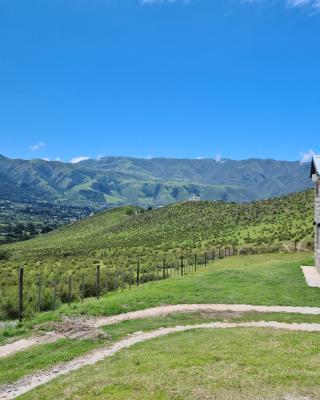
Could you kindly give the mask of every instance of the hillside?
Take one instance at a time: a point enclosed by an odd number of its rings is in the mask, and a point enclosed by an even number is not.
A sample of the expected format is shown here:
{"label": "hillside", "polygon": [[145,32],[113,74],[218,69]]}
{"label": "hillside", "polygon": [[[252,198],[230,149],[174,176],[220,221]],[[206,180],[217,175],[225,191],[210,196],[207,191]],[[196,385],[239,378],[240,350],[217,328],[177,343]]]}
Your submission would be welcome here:
{"label": "hillside", "polygon": [[27,202],[37,201],[70,203],[83,206],[116,206],[132,204],[142,206],[159,206],[189,199],[192,194],[200,195],[203,200],[246,201],[259,200],[283,195],[307,189],[311,186],[308,176],[309,165],[296,162],[254,159],[236,161],[227,159],[219,162],[212,159],[168,159],[164,158],[144,159],[121,157],[107,157],[96,160],[89,160],[74,164],[36,160],[15,160],[0,156],[0,200]]}
{"label": "hillside", "polygon": [[35,239],[2,247],[10,252],[11,259],[17,261],[50,259],[59,261],[77,257],[107,258],[109,264],[115,265],[119,262],[126,264],[138,256],[149,259],[168,252],[177,253],[208,249],[219,246],[230,245],[244,246],[253,245],[272,245],[295,240],[307,239],[312,240],[313,224],[313,190],[274,199],[249,203],[232,203],[203,201],[177,203],[161,208],[149,211],[130,206],[117,208],[99,213],[91,217],[46,235],[41,235]]}
{"label": "hillside", "polygon": [[[130,206],[117,208],[102,212],[91,217],[34,239],[0,247],[0,284],[6,311],[2,311],[5,315],[10,313],[5,299],[15,299],[17,291],[16,287],[17,281],[16,269],[18,265],[24,265],[26,269],[26,282],[29,282],[32,293],[37,293],[36,284],[42,276],[42,287],[48,286],[46,307],[50,307],[52,299],[52,281],[61,281],[60,296],[66,302],[67,280],[71,271],[77,286],[83,274],[87,278],[86,295],[95,294],[95,265],[100,264],[103,277],[108,275],[109,285],[115,286],[114,273],[118,277],[135,271],[138,259],[140,259],[141,271],[154,271],[155,266],[161,266],[165,257],[168,265],[180,266],[180,256],[184,257],[186,263],[192,263],[196,253],[200,260],[207,251],[210,259],[214,251],[221,247],[236,246],[238,252],[244,253],[251,249],[264,248],[264,251],[292,251],[295,240],[300,248],[311,248],[313,240],[313,190],[273,199],[250,203],[200,202],[184,202],[149,211]],[[33,294],[30,301],[36,301]]]}

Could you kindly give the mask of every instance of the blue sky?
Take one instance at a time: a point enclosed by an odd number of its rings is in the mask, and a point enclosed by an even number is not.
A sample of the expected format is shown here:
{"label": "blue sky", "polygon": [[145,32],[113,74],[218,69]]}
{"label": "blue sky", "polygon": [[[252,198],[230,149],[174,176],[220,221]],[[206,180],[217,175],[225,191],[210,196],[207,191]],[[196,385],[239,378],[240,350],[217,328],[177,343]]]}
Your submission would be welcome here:
{"label": "blue sky", "polygon": [[66,0],[0,0],[0,153],[10,157],[60,159],[66,161],[79,157],[96,157],[110,155],[124,155],[140,157],[216,157],[219,153],[222,157],[238,159],[257,157],[293,160],[308,156],[310,150],[320,151],[320,0],[312,0]]}

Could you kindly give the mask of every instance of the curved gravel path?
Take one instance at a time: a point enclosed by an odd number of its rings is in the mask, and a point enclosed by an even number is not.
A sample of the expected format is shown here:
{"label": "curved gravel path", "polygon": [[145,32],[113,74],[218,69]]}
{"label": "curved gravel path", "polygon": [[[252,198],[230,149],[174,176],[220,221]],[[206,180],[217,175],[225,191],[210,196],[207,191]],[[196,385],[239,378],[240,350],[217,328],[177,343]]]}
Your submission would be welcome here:
{"label": "curved gravel path", "polygon": [[268,306],[239,304],[181,304],[179,305],[169,305],[152,308],[121,314],[109,317],[102,317],[92,321],[90,326],[99,327],[119,323],[124,321],[131,320],[141,319],[160,316],[164,316],[176,313],[203,312],[248,312],[271,313],[291,313],[311,315],[320,315],[320,307],[306,307],[284,306]]}
{"label": "curved gravel path", "polygon": [[33,374],[25,377],[12,384],[0,386],[0,400],[11,400],[38,387],[51,381],[59,376],[65,375],[88,365],[92,365],[114,354],[123,349],[128,348],[138,343],[144,342],[155,338],[173,333],[187,331],[197,329],[219,329],[242,328],[268,328],[292,331],[320,332],[320,324],[292,324],[273,322],[267,322],[262,321],[258,322],[232,323],[224,323],[218,322],[195,325],[179,326],[163,328],[150,332],[140,332],[130,335],[111,346],[93,351],[85,355],[63,364],[58,365],[50,369]]}
{"label": "curved gravel path", "polygon": [[[284,306],[265,306],[257,305],[235,304],[181,304],[179,305],[169,305],[152,308],[121,314],[109,317],[105,317],[94,319],[89,319],[82,321],[88,326],[94,328],[120,323],[124,321],[148,318],[160,316],[164,316],[176,313],[205,312],[248,312],[271,313],[293,313],[309,315],[320,315],[320,307],[306,307]],[[17,353],[22,350],[25,350],[34,345],[39,344],[52,343],[66,336],[54,332],[50,332],[42,336],[35,337],[19,340],[15,342],[0,346],[0,358]]]}
{"label": "curved gravel path", "polygon": [[0,358],[8,356],[27,349],[35,345],[42,344],[53,343],[65,337],[63,335],[53,332],[48,333],[40,336],[36,336],[24,339],[21,339],[12,343],[7,344],[0,347]]}

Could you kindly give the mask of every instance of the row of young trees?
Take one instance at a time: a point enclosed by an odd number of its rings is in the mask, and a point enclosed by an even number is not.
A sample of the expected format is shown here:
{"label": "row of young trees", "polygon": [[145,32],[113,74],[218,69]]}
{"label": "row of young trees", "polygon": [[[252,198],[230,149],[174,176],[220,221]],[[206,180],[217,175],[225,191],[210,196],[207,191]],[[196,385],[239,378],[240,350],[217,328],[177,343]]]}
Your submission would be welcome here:
{"label": "row of young trees", "polygon": [[[174,279],[183,277],[195,272],[199,268],[207,266],[209,262],[215,262],[221,259],[237,254],[255,254],[274,251],[279,251],[279,248],[263,246],[236,248],[235,246],[221,247],[199,254],[190,254],[177,257],[168,256],[157,262],[149,264],[143,262],[139,259],[124,268],[111,268],[106,265],[99,263],[90,267],[75,269],[64,274],[60,275],[54,273],[48,274],[41,274],[22,266],[18,270],[18,274],[15,275],[15,284],[7,287],[2,284],[2,296],[0,300],[0,318],[13,319],[32,316],[35,312],[53,310],[63,303],[71,303],[77,301],[82,301],[88,297],[99,297],[118,290],[130,290],[134,287],[137,288],[147,283],[170,278]],[[296,243],[292,243],[292,247],[287,251],[298,251]]]}

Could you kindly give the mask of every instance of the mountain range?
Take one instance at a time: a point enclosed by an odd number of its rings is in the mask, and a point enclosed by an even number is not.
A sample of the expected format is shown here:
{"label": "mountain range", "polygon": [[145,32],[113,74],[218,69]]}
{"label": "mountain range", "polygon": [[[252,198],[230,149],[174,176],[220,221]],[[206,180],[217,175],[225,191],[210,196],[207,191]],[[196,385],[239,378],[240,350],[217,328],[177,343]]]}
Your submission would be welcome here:
{"label": "mountain range", "polygon": [[158,158],[149,159],[122,157],[107,157],[87,160],[74,164],[55,161],[10,159],[0,155],[0,199],[21,202],[43,201],[50,202],[71,203],[77,205],[104,206],[117,206],[127,204],[133,204],[143,206],[162,206],[173,202],[186,200],[194,194],[205,200],[248,201],[271,198],[306,189],[310,187],[308,163],[301,164],[297,161],[280,161],[269,159],[250,159],[239,161],[228,159],[221,160],[207,159],[180,159]]}

